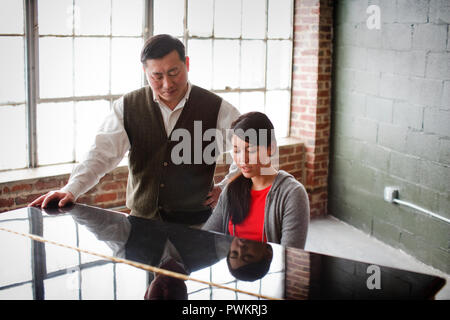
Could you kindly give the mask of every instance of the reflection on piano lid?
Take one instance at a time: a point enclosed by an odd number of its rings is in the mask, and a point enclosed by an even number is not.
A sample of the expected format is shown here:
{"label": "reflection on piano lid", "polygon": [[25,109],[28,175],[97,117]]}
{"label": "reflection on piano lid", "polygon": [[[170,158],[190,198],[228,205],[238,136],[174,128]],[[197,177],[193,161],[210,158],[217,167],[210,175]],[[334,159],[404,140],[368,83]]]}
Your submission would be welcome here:
{"label": "reflection on piano lid", "polygon": [[76,204],[61,208],[44,209],[29,207],[0,214],[0,271],[0,299],[9,299],[13,297],[21,299],[48,299],[64,297],[68,299],[205,299],[217,300],[222,299],[430,299],[444,286],[445,280],[438,277],[315,253],[270,243],[262,243],[164,222],[140,218],[90,206]]}

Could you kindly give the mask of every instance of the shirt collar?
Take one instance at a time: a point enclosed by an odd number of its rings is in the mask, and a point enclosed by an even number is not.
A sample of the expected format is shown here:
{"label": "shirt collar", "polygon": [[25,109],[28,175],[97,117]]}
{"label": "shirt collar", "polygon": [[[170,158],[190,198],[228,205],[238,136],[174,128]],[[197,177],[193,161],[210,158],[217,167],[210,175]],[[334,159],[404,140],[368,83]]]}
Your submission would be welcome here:
{"label": "shirt collar", "polygon": [[[180,101],[177,105],[173,110],[173,111],[183,108],[185,104],[189,97],[191,90],[192,86],[190,82],[189,81],[187,82],[188,88],[185,95]],[[164,104],[165,103],[161,101],[158,96],[154,96],[153,99],[160,107],[164,107],[170,110],[170,108]]]}

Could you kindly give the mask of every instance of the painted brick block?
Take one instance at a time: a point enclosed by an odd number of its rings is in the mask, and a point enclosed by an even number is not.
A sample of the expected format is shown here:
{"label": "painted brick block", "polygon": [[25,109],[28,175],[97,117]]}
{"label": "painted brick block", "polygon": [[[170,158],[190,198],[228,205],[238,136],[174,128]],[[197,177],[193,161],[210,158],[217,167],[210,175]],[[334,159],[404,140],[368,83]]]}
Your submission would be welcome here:
{"label": "painted brick block", "polygon": [[422,158],[434,161],[438,161],[439,157],[440,145],[439,136],[435,134],[428,134],[421,132],[414,131],[410,131],[407,135],[406,146],[406,153]]}
{"label": "painted brick block", "polygon": [[[450,138],[442,138],[438,141],[440,142],[439,153],[439,162],[445,164],[450,165]],[[450,207],[450,206],[448,207],[449,209]]]}
{"label": "painted brick block", "polygon": [[424,108],[420,106],[411,104],[407,102],[401,101],[396,101],[393,105],[393,124],[403,126],[401,127],[416,129],[423,129],[423,118]]}
{"label": "painted brick block", "polygon": [[426,50],[415,50],[413,51],[396,51],[394,61],[394,73],[400,75],[404,75],[409,76],[409,75],[422,77],[425,75],[426,57]]}
{"label": "painted brick block", "polygon": [[411,25],[407,24],[401,24],[395,23],[393,24],[389,24],[383,25],[382,30],[382,40],[384,49],[397,50],[410,50],[412,46],[412,29]]}
{"label": "painted brick block", "polygon": [[450,24],[450,2],[447,0],[430,0],[429,18],[430,22],[438,24]]}
{"label": "painted brick block", "polygon": [[431,78],[443,80],[450,80],[450,53],[436,53],[432,52],[427,55],[426,74],[426,78]]}
{"label": "painted brick block", "polygon": [[424,114],[424,130],[425,132],[438,134],[445,137],[450,137],[450,111],[444,110],[437,108],[426,108]]}
{"label": "painted brick block", "polygon": [[404,23],[423,23],[427,22],[428,16],[428,2],[421,0],[397,0],[397,22]]}
{"label": "painted brick block", "polygon": [[379,126],[378,135],[378,140],[377,140],[379,144],[386,147],[399,152],[404,152],[406,148],[406,143],[407,129],[399,126],[388,124],[381,123]]}
{"label": "painted brick block", "polygon": [[413,39],[413,49],[419,49],[437,51],[442,51],[446,49],[447,41],[447,25],[442,24],[442,25],[428,23],[426,24],[419,24],[414,26]]}
{"label": "painted brick block", "polygon": [[422,161],[419,169],[420,171],[420,179],[419,183],[426,187],[427,187],[442,193],[449,193],[450,189],[450,167],[437,163],[429,161]]}
{"label": "painted brick block", "polygon": [[373,96],[367,96],[366,106],[366,110],[367,117],[380,122],[386,122],[391,123],[393,115],[393,99],[386,99]]}
{"label": "painted brick block", "polygon": [[395,51],[379,49],[367,49],[367,71],[371,72],[375,72],[394,73],[396,52]]}
{"label": "painted brick block", "polygon": [[421,178],[420,173],[421,164],[421,160],[417,158],[403,154],[403,153],[392,152],[390,159],[389,171],[390,175],[395,176],[413,183],[420,183]]}
{"label": "painted brick block", "polygon": [[354,71],[354,89],[358,92],[367,94],[378,95],[380,90],[380,73],[361,71]]}
{"label": "painted brick block", "polygon": [[445,81],[444,84],[441,100],[440,106],[449,111],[450,111],[450,81]]}
{"label": "painted brick block", "polygon": [[410,94],[410,79],[405,76],[396,75],[392,74],[384,73],[381,75],[380,86],[380,96],[387,98],[395,99],[400,100],[407,100]]}
{"label": "painted brick block", "polygon": [[443,84],[441,80],[428,79],[424,78],[411,78],[408,83],[410,87],[409,90],[409,94],[407,100],[408,101],[413,104],[423,105],[430,106],[437,106],[440,104],[443,87]]}

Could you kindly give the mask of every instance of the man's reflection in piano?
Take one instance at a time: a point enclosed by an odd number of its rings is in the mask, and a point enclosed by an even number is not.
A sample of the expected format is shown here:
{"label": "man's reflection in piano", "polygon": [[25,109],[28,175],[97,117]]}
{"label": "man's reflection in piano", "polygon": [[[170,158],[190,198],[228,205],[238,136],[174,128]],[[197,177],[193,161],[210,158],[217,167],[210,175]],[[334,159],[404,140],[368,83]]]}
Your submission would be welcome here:
{"label": "man's reflection in piano", "polygon": [[[84,226],[100,240],[105,242],[112,250],[114,255],[177,273],[187,275],[212,265],[226,258],[228,268],[232,276],[239,280],[248,281],[254,281],[263,277],[268,272],[272,259],[272,248],[268,243],[257,242],[189,228],[183,226],[113,213],[109,215],[98,215],[93,211],[72,210],[70,213],[75,221]],[[155,272],[147,274],[149,285],[143,298],[150,300],[161,299],[167,300],[187,299],[187,288],[184,280]]]}

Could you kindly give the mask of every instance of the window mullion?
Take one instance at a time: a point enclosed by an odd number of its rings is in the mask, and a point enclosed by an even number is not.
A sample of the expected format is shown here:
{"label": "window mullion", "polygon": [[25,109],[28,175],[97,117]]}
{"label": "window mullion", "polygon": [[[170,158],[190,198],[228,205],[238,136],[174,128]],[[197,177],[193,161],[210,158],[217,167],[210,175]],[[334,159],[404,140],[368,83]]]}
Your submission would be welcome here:
{"label": "window mullion", "polygon": [[25,14],[25,65],[26,102],[27,133],[28,153],[28,168],[36,168],[38,164],[37,149],[37,135],[36,131],[37,121],[37,102],[39,95],[39,57],[38,36],[39,32],[38,27],[37,0],[24,0]]}

